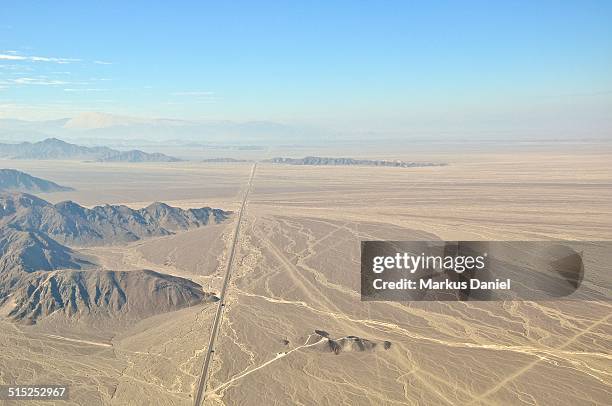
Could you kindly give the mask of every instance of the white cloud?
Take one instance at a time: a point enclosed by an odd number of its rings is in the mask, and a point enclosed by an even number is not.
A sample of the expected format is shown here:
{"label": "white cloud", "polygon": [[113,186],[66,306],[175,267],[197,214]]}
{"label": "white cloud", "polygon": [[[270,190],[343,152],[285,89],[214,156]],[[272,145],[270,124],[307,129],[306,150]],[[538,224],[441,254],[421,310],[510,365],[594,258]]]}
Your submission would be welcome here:
{"label": "white cloud", "polygon": [[101,65],[110,65],[114,64],[111,62],[98,60],[94,60],[96,61],[93,61],[93,63]]}
{"label": "white cloud", "polygon": [[31,56],[21,55],[14,53],[10,51],[5,51],[5,53],[0,53],[0,60],[17,61],[22,61],[45,62],[55,63],[62,64],[66,64],[80,61],[80,59],[70,58],[47,57],[41,56]]}
{"label": "white cloud", "polygon": [[25,60],[28,58],[17,55],[11,54],[0,54],[0,60]]}
{"label": "white cloud", "polygon": [[68,82],[59,80],[55,80],[42,77],[37,78],[33,77],[24,77],[20,78],[14,79],[11,82],[18,85],[66,85],[70,83]]}

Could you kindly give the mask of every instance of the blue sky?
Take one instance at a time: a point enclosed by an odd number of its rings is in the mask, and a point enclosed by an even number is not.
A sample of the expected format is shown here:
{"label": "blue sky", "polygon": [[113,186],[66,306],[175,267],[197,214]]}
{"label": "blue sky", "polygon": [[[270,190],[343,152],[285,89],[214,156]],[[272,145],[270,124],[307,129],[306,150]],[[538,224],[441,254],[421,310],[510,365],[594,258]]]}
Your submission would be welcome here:
{"label": "blue sky", "polygon": [[612,111],[612,1],[485,1],[283,2],[134,2],[3,1],[0,7],[0,116],[33,119],[73,116],[84,110],[138,116],[192,119],[267,120],[321,126],[347,131],[428,132],[477,131],[587,131],[608,132],[612,127],[608,112]]}

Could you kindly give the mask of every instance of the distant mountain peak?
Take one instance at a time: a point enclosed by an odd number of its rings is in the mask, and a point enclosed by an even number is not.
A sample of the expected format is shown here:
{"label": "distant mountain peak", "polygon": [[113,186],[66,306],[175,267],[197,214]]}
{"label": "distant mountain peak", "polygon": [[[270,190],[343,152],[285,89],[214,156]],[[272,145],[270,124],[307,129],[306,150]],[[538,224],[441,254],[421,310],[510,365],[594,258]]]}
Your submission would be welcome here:
{"label": "distant mountain peak", "polygon": [[124,151],[124,152],[106,147],[87,147],[69,143],[56,138],[47,138],[45,140],[33,143],[28,142],[17,144],[0,144],[0,157],[5,157],[15,159],[31,159],[40,160],[67,159],[79,159],[114,162],[175,162],[180,161],[180,159],[159,153],[148,153],[138,150]]}
{"label": "distant mountain peak", "polygon": [[170,207],[168,204],[161,202],[154,202],[145,208],[148,209],[171,209],[171,205]]}
{"label": "distant mountain peak", "polygon": [[47,138],[39,142],[39,143],[43,144],[56,145],[68,145],[68,143],[64,141],[54,137],[49,137],[51,138]]}
{"label": "distant mountain peak", "polygon": [[61,186],[54,182],[32,176],[26,173],[12,169],[0,169],[0,191],[16,191],[36,193],[37,192],[50,192],[69,191],[74,189],[65,186]]}

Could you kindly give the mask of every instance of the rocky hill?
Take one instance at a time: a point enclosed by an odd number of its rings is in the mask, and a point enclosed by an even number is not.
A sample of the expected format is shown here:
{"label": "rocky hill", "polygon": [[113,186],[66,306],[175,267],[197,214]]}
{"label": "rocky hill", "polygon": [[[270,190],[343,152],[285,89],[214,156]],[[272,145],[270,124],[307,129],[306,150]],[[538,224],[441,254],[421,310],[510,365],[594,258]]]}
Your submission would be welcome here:
{"label": "rocky hill", "polygon": [[346,158],[318,157],[316,156],[309,156],[302,158],[289,158],[279,157],[264,161],[278,164],[299,165],[328,166],[371,166],[394,167],[403,167],[401,168],[414,167],[443,166],[447,164],[441,163],[419,162],[391,161],[387,160],[373,160]]}
{"label": "rocky hill", "polygon": [[33,324],[44,318],[70,318],[83,322],[101,320],[119,322],[134,322],[153,315],[180,309],[207,301],[216,301],[216,297],[203,291],[200,285],[189,280],[147,270],[123,272],[100,270],[79,271],[75,270],[64,270],[44,273],[40,272],[31,275],[15,290],[12,301],[13,307],[8,313],[9,317],[16,321]]}
{"label": "rocky hill", "polygon": [[0,228],[0,270],[5,269],[16,269],[26,272],[33,272],[39,270],[48,271],[63,268],[80,269],[88,263],[85,259],[80,257],[71,249],[57,242],[43,233],[35,231],[22,231],[6,226]]}
{"label": "rocky hill", "polygon": [[321,342],[315,348],[324,352],[331,352],[337,355],[344,352],[372,352],[380,349],[387,350],[391,348],[391,344],[388,340],[381,343],[377,343],[361,337],[349,335],[349,336],[333,339],[329,335],[326,331],[320,330],[315,330],[315,333],[322,338]]}
{"label": "rocky hill", "polygon": [[41,178],[35,177],[23,172],[12,169],[0,169],[0,191],[17,191],[34,193],[41,192],[50,192],[69,191],[74,189],[65,186],[61,186],[56,183]]}
{"label": "rocky hill", "polygon": [[81,255],[69,248],[57,242],[43,233],[35,231],[20,231],[8,226],[0,227],[0,304],[7,295],[12,292],[13,288],[21,283],[26,274],[38,271],[49,271],[57,269],[82,269],[94,265]]}

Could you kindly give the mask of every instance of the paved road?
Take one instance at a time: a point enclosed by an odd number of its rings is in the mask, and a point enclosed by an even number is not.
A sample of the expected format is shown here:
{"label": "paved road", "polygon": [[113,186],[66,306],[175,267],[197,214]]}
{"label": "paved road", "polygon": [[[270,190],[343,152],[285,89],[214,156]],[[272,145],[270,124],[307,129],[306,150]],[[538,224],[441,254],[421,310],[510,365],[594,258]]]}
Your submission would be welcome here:
{"label": "paved road", "polygon": [[255,163],[252,168],[248,184],[241,205],[229,253],[224,280],[211,333],[208,348],[200,377],[195,399],[194,406],[201,406],[207,383],[209,366],[212,360],[214,352],[214,346],[223,312],[225,305],[225,298],[228,285],[231,278],[232,264],[234,259],[235,249],[238,241],[239,231],[249,193],[252,185],[255,174],[257,164]]}

